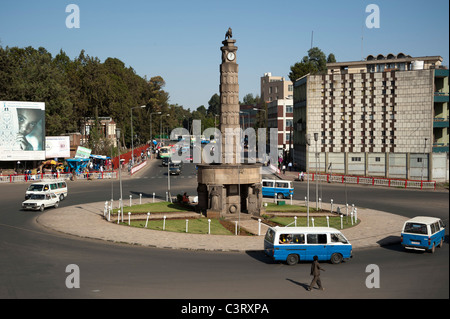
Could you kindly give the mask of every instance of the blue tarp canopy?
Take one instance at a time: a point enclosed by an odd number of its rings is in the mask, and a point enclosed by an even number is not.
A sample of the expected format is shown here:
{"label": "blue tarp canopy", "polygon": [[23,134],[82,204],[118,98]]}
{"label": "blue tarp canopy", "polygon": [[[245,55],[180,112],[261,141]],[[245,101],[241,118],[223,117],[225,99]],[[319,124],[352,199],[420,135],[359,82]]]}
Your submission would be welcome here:
{"label": "blue tarp canopy", "polygon": [[105,159],[109,159],[111,158],[106,156],[100,155],[92,155],[91,153],[90,158],[98,159],[107,160]]}
{"label": "blue tarp canopy", "polygon": [[74,158],[70,159],[66,159],[66,161],[68,164],[70,168],[74,169],[77,174],[81,173],[81,169],[83,169],[88,166],[89,160],[90,159],[84,158]]}

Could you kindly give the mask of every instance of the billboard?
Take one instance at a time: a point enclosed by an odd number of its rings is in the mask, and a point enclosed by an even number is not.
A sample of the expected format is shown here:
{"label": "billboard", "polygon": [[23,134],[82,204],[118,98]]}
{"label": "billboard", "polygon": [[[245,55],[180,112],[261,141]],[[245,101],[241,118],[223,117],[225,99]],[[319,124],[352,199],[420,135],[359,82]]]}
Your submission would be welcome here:
{"label": "billboard", "polygon": [[45,160],[45,103],[39,102],[0,101],[0,161],[37,160]]}
{"label": "billboard", "polygon": [[78,147],[76,153],[75,158],[82,158],[89,159],[90,156],[92,151],[91,149],[86,148],[79,146]]}
{"label": "billboard", "polygon": [[70,156],[70,137],[68,136],[52,136],[50,137],[46,137],[45,139],[46,153],[46,158],[69,158]]}

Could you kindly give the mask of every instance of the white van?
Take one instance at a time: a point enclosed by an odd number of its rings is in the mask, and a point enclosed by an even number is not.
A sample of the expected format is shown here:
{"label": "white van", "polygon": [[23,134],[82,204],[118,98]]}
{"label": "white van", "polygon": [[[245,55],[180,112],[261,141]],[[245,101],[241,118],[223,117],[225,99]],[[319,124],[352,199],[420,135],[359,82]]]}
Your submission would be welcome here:
{"label": "white van", "polygon": [[442,247],[445,239],[445,228],[446,226],[441,219],[433,217],[423,216],[417,216],[405,222],[401,234],[401,244],[405,249],[409,249],[427,251],[434,253],[436,247]]}
{"label": "white van", "polygon": [[26,191],[25,198],[27,200],[34,194],[43,194],[52,193],[58,196],[61,202],[68,194],[68,190],[67,183],[63,180],[54,180],[50,181],[46,181],[34,183],[30,185]]}
{"label": "white van", "polygon": [[315,255],[320,260],[327,260],[334,264],[337,264],[352,257],[352,245],[339,230],[333,228],[323,227],[269,227],[265,236],[264,243],[265,254],[277,261],[284,261],[290,265],[296,264],[300,261],[312,261]]}
{"label": "white van", "polygon": [[276,195],[278,199],[289,198],[294,195],[294,188],[292,182],[293,181],[283,180],[263,179],[262,182],[262,194],[263,196],[272,197],[272,198]]}

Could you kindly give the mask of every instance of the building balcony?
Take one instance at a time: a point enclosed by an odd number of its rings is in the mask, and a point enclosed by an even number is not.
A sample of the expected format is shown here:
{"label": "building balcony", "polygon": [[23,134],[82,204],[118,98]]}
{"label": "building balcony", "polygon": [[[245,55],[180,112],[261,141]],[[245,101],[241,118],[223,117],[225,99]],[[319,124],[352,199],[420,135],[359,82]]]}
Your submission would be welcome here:
{"label": "building balcony", "polygon": [[434,153],[449,152],[449,144],[447,143],[433,143],[433,147],[432,152]]}
{"label": "building balcony", "polygon": [[449,117],[445,118],[443,118],[435,117],[433,123],[433,128],[442,128],[449,127]]}
{"label": "building balcony", "polygon": [[442,103],[449,102],[449,93],[441,92],[435,92],[434,95],[434,102],[438,103]]}

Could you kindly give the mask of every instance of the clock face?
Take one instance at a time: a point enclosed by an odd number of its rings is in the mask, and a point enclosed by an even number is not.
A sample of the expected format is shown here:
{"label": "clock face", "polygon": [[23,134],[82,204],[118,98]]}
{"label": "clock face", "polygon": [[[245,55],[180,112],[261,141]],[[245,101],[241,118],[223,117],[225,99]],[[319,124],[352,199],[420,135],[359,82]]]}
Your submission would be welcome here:
{"label": "clock face", "polygon": [[235,55],[234,52],[229,52],[227,55],[227,59],[231,61],[232,61],[235,59]]}

